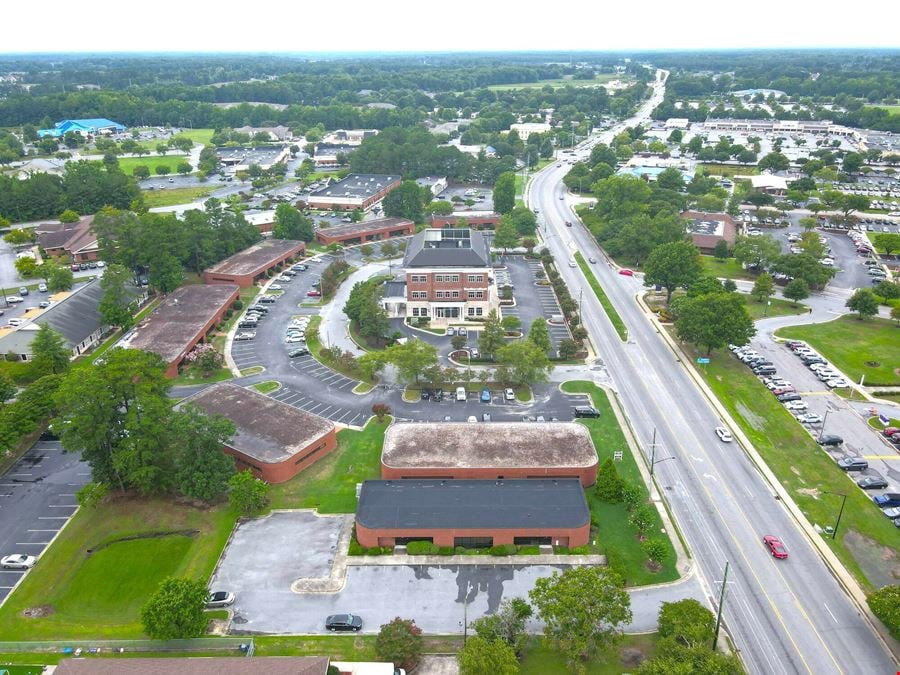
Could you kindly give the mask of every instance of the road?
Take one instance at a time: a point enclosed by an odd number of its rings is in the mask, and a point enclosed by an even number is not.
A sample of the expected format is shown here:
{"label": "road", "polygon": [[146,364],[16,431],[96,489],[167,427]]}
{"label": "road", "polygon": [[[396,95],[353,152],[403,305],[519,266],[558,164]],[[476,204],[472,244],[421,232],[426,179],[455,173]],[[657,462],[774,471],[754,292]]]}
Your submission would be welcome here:
{"label": "road", "polygon": [[[664,458],[655,473],[697,562],[711,601],[720,591],[726,562],[730,563],[724,610],[725,623],[748,670],[757,673],[881,673],[897,671],[890,657],[790,515],[748,459],[731,444],[719,444],[712,430],[722,422],[634,300],[641,289],[636,280],[621,276],[603,262],[603,254],[584,227],[564,228],[564,221],[574,217],[564,198],[565,190],[561,180],[568,166],[552,166],[535,176],[530,192],[530,206],[540,208],[545,239],[557,260],[567,260],[573,249],[602,260],[593,270],[628,328],[629,341],[621,342],[580,271],[563,264],[558,267],[574,296],[584,289],[583,319],[599,354],[608,369],[641,444],[649,451],[655,433],[657,458]],[[608,142],[622,127],[638,124],[662,98],[663,88],[658,82],[655,93],[636,116],[603,133],[598,140]],[[766,534],[780,535],[790,552],[790,559],[778,562],[767,553],[760,540]]]}

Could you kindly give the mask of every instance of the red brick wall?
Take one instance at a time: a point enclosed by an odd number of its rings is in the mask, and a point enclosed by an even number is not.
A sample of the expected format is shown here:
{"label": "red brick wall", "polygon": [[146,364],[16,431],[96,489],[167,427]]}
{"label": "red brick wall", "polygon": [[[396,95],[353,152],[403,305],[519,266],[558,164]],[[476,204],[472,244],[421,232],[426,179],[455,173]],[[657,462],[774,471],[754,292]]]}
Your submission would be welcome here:
{"label": "red brick wall", "polygon": [[415,231],[415,225],[411,222],[408,224],[401,224],[372,230],[364,232],[349,233],[342,235],[330,235],[317,230],[316,234],[316,238],[321,244],[326,245],[337,242],[342,242],[359,239],[362,244],[373,240],[367,239],[375,235],[379,239],[388,239],[391,235],[396,236],[412,235]]}
{"label": "red brick wall", "polygon": [[[482,282],[468,282],[468,272],[462,271],[453,271],[439,274],[459,274],[459,282],[446,281],[436,282],[434,273],[426,273],[426,282],[412,282],[412,275],[420,275],[422,273],[408,272],[406,276],[407,288],[407,299],[411,301],[463,301],[467,300],[465,288],[487,290],[490,284],[488,280],[490,272],[486,271],[474,273],[482,276]],[[438,299],[434,292],[439,290],[444,291],[458,290],[460,293],[459,298],[445,298]],[[418,298],[413,299],[412,291],[425,291],[429,294],[426,299]],[[483,301],[489,299],[486,292]]]}
{"label": "red brick wall", "polygon": [[427,467],[405,468],[391,467],[382,463],[381,470],[381,479],[426,478],[465,479],[491,479],[504,478],[508,479],[578,477],[585,488],[595,484],[597,468],[596,463],[589,467],[570,468],[564,467],[519,467],[511,468],[505,467],[497,468],[481,467],[477,468],[437,467],[431,468]]}
{"label": "red brick wall", "polygon": [[264,463],[228,446],[224,446],[224,451],[235,458],[238,470],[250,469],[256,477],[273,484],[285,482],[327,455],[336,448],[336,432],[334,429],[313,441],[295,455],[281,462],[275,463]]}
{"label": "red brick wall", "polygon": [[440,228],[449,225],[456,225],[462,217],[465,219],[468,225],[477,229],[482,229],[487,226],[495,227],[499,222],[500,218],[500,214],[493,214],[489,216],[469,217],[464,214],[458,215],[432,215],[431,227]]}
{"label": "red brick wall", "polygon": [[411,529],[368,529],[356,522],[356,534],[358,542],[364,547],[385,546],[393,546],[397,537],[431,539],[436,546],[453,547],[456,537],[493,537],[493,545],[513,544],[516,537],[551,537],[551,543],[569,547],[586,546],[590,537],[590,521],[577,528],[543,529],[526,528],[520,529],[447,529],[433,530]]}

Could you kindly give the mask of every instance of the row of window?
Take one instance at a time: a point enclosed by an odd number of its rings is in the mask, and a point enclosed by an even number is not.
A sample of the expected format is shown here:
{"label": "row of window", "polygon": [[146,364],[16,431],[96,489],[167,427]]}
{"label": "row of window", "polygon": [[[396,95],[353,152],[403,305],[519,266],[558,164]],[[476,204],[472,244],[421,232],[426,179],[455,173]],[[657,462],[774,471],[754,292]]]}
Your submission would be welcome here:
{"label": "row of window", "polygon": [[[434,292],[436,300],[446,300],[461,299],[460,291],[456,290],[450,291],[441,291],[439,290]],[[483,300],[485,297],[485,292],[482,290],[468,290],[465,297],[469,300]],[[428,300],[428,291],[411,291],[411,300]]]}
{"label": "row of window", "polygon": [[[458,283],[460,280],[460,274],[434,274],[434,280],[436,283],[451,282]],[[468,283],[482,283],[484,280],[484,274],[469,274],[466,275]],[[410,276],[410,283],[427,283],[427,275],[415,274]]]}

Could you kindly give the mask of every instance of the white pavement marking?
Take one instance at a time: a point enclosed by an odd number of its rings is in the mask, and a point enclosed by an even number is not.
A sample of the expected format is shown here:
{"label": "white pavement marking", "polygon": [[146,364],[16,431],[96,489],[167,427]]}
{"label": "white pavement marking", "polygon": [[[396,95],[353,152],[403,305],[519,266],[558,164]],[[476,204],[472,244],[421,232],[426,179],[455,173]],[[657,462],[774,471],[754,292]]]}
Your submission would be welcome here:
{"label": "white pavement marking", "polygon": [[59,519],[64,520],[68,520],[70,516],[57,517],[43,516],[39,516],[38,519],[40,520]]}
{"label": "white pavement marking", "polygon": [[31,532],[56,532],[59,530],[57,529],[29,529],[26,531]]}
{"label": "white pavement marking", "polygon": [[837,625],[838,622],[836,618],[827,605],[828,604],[823,603],[823,605],[828,613]]}

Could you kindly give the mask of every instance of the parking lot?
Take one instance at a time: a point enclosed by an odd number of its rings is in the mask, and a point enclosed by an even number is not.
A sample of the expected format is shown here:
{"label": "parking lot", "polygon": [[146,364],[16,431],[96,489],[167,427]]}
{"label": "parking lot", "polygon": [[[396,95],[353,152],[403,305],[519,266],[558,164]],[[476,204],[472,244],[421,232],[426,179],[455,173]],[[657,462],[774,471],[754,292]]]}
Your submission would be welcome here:
{"label": "parking lot", "polygon": [[[549,321],[552,317],[563,315],[551,286],[537,285],[537,272],[544,270],[539,260],[527,260],[521,256],[504,256],[503,261],[507,266],[508,272],[514,287],[514,297],[517,304],[513,307],[504,307],[502,311],[504,316],[516,316],[520,319],[523,329],[526,333],[532,322],[539,317]],[[553,348],[557,350],[561,341],[570,338],[570,334],[565,324],[547,323]]]}
{"label": "parking lot", "polygon": [[[58,441],[40,440],[19,459],[0,479],[0,557],[16,553],[39,556],[77,509],[76,492],[90,480],[90,469],[77,454],[65,453]],[[18,570],[0,570],[0,603],[6,598],[25,573]]]}

